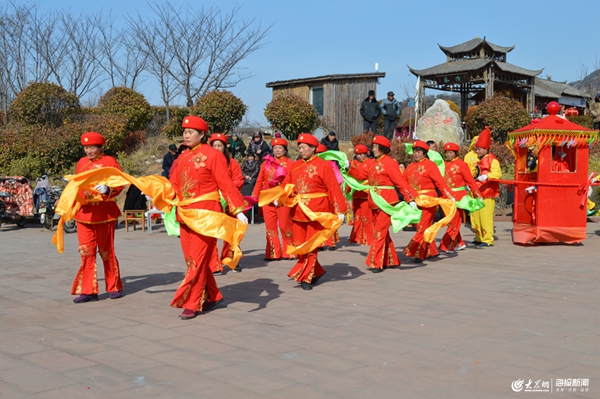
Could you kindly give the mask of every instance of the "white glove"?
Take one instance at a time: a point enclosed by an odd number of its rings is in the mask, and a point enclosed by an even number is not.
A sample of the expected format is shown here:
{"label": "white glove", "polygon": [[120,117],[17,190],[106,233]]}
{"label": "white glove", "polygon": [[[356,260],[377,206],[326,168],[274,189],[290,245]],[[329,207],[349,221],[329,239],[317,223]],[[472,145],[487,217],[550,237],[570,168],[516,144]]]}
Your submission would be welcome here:
{"label": "white glove", "polygon": [[488,178],[487,174],[483,174],[485,175],[481,175],[476,179],[481,182],[485,182]]}
{"label": "white glove", "polygon": [[103,184],[99,184],[93,188],[95,189],[95,190],[104,195],[108,193],[109,191],[109,187]]}
{"label": "white glove", "polygon": [[411,206],[414,208],[418,208],[418,207],[415,201],[410,201],[409,204]]}
{"label": "white glove", "polygon": [[236,215],[236,218],[243,223],[248,224],[248,219],[244,213],[241,212]]}
{"label": "white glove", "polygon": [[345,220],[345,215],[343,214],[338,214],[338,219],[343,223]]}
{"label": "white glove", "polygon": [[279,201],[275,200],[274,199],[273,204],[276,208],[278,206],[278,202]]}
{"label": "white glove", "polygon": [[530,194],[534,193],[537,189],[537,187],[535,186],[530,186],[525,189],[525,191],[529,194]]}
{"label": "white glove", "polygon": [[593,187],[589,187],[588,190],[587,197],[590,198],[592,196],[593,192]]}
{"label": "white glove", "polygon": [[346,159],[345,162],[345,169],[348,170],[350,166],[350,162]]}

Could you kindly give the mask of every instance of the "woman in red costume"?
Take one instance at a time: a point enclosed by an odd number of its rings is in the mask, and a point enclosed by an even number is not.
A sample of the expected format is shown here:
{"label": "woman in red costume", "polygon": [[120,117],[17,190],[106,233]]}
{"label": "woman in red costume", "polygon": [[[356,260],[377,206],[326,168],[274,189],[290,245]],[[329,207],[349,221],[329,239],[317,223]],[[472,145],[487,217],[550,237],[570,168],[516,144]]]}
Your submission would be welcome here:
{"label": "woman in red costume", "polygon": [[[440,191],[445,198],[453,198],[452,191],[442,176],[438,167],[434,162],[427,158],[428,145],[422,141],[415,141],[413,145],[413,157],[415,162],[408,165],[404,173],[409,184],[421,195],[437,198],[436,188]],[[422,216],[420,221],[417,225],[417,231],[415,235],[404,250],[403,253],[410,257],[414,257],[415,263],[422,263],[423,259],[434,256],[438,256],[439,254],[434,241],[430,243],[425,242],[423,235],[426,229],[433,224],[437,206],[426,208],[419,207],[422,211]]]}
{"label": "woman in red costume", "polygon": [[[460,147],[455,143],[445,143],[444,148],[446,157],[445,172],[445,180],[453,192],[455,199],[458,201],[468,195],[467,186],[475,198],[482,198],[471,172],[468,164],[458,157]],[[464,210],[458,208],[455,215],[448,225],[446,232],[442,239],[440,246],[440,251],[450,253],[466,248],[466,244],[462,239],[460,232],[460,228],[464,217]]]}
{"label": "woman in red costume", "polygon": [[[326,240],[319,248],[320,251],[325,250],[334,251],[337,249],[336,244],[341,241],[340,236],[338,230],[336,230],[333,235]],[[334,171],[338,184],[340,184],[343,182],[343,178],[339,169],[338,163],[334,160],[330,160],[326,162],[328,162],[332,167]],[[316,153],[319,154],[326,152],[329,149],[323,144],[321,142],[317,148]],[[335,212],[332,208],[331,212]]]}
{"label": "woman in red costume", "polygon": [[[285,259],[295,259],[296,256],[287,254],[287,248],[292,239],[292,222],[290,216],[290,208],[283,206],[277,206],[272,203],[262,206],[263,217],[265,221],[266,235],[265,261]],[[287,174],[293,162],[287,155],[287,148],[288,144],[286,140],[282,138],[274,138],[271,143],[273,151],[273,156],[266,155],[263,159],[252,196],[257,198],[262,190],[269,189],[280,185]],[[283,248],[279,239],[278,227],[281,233]]]}
{"label": "woman in red costume", "polygon": [[[122,297],[122,282],[120,276],[119,264],[115,254],[114,245],[114,237],[117,220],[121,213],[114,199],[120,193],[124,187],[110,188],[103,184],[98,184],[92,189],[79,191],[77,201],[83,205],[76,215],[79,250],[82,258],[81,265],[73,284],[71,294],[78,295],[72,302],[81,303],[98,300],[98,287],[96,257],[98,251],[103,261],[106,291],[110,293],[110,299],[116,299]],[[117,161],[112,157],[102,153],[102,147],[105,143],[104,137],[98,133],[88,132],[81,136],[81,140],[86,156],[80,159],[76,166],[76,174],[92,169],[107,167],[121,168]]]}
{"label": "woman in red costume", "polygon": [[[414,200],[417,196],[417,192],[409,186],[400,170],[396,161],[389,156],[391,144],[386,137],[377,135],[373,140],[373,153],[375,158],[368,172],[368,182],[371,191],[372,189],[391,205],[399,203],[399,198],[395,188],[399,188],[405,199],[411,206],[416,207]],[[365,261],[368,269],[375,273],[382,272],[384,267],[400,266],[400,261],[389,232],[391,221],[390,216],[378,207],[369,194],[368,205],[371,210],[374,232],[374,238],[371,244],[370,250]]]}
{"label": "woman in red costume", "polygon": [[[335,176],[333,169],[328,162],[316,156],[316,149],[320,143],[312,134],[302,133],[298,139],[300,159],[293,163],[281,185],[284,187],[288,184],[294,184],[294,196],[313,212],[320,213],[331,213],[333,209],[342,222],[346,211],[346,201]],[[287,275],[300,283],[303,290],[309,290],[325,272],[317,260],[318,249],[316,248],[310,252],[300,255],[298,261]],[[298,204],[291,207],[290,213],[293,223],[293,244],[298,247],[323,230],[323,226],[317,221],[311,221]]]}
{"label": "woman in red costume", "polygon": [[[244,184],[244,179],[241,168],[237,161],[231,158],[229,152],[227,145],[227,137],[221,133],[213,133],[210,138],[210,145],[224,155],[226,159],[229,168],[228,171],[229,176],[233,181],[237,189],[240,190]],[[219,257],[218,250],[218,245],[215,249],[214,260],[211,264],[211,269],[214,275],[221,275],[223,271],[223,265],[221,259],[232,256],[230,246],[227,242],[223,242],[223,247],[221,253],[221,257]],[[241,268],[238,264],[232,271],[235,272],[241,272]]]}
{"label": "woman in red costume", "polygon": [[[373,238],[373,230],[372,213],[368,203],[368,193],[364,191],[354,191],[352,198],[352,203],[354,215],[354,224],[348,242],[371,246]],[[354,147],[355,158],[351,163],[347,173],[354,178],[363,184],[368,184],[369,170],[375,160],[367,157],[368,151],[368,147],[364,145],[360,144]]]}
{"label": "woman in red costume", "polygon": [[[182,124],[184,142],[188,149],[177,158],[170,172],[170,181],[175,190],[178,201],[196,199],[181,209],[195,209],[222,212],[219,191],[227,203],[229,212],[242,222],[247,223],[247,219],[243,212],[245,203],[241,194],[229,176],[229,168],[225,157],[222,153],[208,145],[208,125],[203,119],[192,115],[184,117]],[[198,312],[205,311],[222,301],[222,295],[218,288],[210,266],[218,239],[197,233],[184,223],[178,216],[181,230],[180,240],[187,267],[187,271],[183,281],[175,293],[171,306],[184,309],[180,317],[184,320],[194,318]]]}

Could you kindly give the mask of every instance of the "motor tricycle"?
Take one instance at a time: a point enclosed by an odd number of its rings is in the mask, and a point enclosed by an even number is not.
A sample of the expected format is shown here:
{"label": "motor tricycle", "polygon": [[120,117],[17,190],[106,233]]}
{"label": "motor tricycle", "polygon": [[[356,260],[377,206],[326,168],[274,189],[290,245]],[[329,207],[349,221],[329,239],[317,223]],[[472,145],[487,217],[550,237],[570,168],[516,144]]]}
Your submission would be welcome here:
{"label": "motor tricycle", "polygon": [[19,176],[13,177],[0,177],[0,230],[3,224],[16,224],[18,228],[24,227],[26,222],[26,217],[32,215],[32,205],[31,190],[29,186],[29,182],[26,178]]}
{"label": "motor tricycle", "polygon": [[[36,185],[33,196],[34,200],[34,205],[40,220],[40,222],[47,230],[52,230],[55,225],[57,225],[61,216],[55,213],[56,204],[63,190],[60,186],[56,185],[51,186],[47,175],[44,175],[36,180]],[[72,233],[76,232],[76,224],[75,220],[69,220],[64,223],[63,230],[68,233]],[[60,180],[67,181],[63,178],[56,178],[53,180],[58,181]]]}

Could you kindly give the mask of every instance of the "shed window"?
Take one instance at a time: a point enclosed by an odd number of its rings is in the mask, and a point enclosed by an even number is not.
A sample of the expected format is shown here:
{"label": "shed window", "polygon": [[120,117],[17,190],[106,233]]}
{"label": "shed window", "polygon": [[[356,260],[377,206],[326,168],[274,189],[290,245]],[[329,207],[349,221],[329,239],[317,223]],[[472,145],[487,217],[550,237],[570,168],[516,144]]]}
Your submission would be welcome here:
{"label": "shed window", "polygon": [[313,105],[319,116],[323,116],[324,112],[324,102],[323,87],[314,87],[312,88],[311,89],[311,104]]}

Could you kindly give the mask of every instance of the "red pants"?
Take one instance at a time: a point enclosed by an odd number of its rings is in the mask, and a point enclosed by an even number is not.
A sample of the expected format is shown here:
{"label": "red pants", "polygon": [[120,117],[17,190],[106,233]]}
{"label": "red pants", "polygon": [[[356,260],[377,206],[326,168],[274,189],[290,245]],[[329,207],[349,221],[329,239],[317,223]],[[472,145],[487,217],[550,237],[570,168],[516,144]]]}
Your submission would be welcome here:
{"label": "red pants", "polygon": [[214,247],[212,259],[210,263],[210,267],[212,272],[223,272],[223,266],[222,259],[233,256],[233,252],[229,243],[223,241],[223,247],[222,245],[221,255],[219,255],[218,244]]}
{"label": "red pants", "polygon": [[[290,271],[288,276],[298,282],[304,282],[311,283],[312,279],[321,275],[325,272],[321,265],[319,263],[317,257],[318,250],[316,249],[311,252],[306,254],[300,255],[298,261]],[[292,225],[293,231],[293,237],[295,245],[300,245],[305,242],[317,232],[323,229],[321,225],[317,222],[300,222],[294,221]]]}
{"label": "red pants", "polygon": [[463,220],[464,210],[458,208],[455,215],[448,225],[446,232],[442,239],[440,246],[440,251],[453,251],[457,247],[465,245],[460,233],[460,229]]}
{"label": "red pants", "polygon": [[[283,206],[278,208],[270,204],[262,207],[266,230],[266,239],[265,260],[274,260],[282,258],[287,259],[294,259],[297,257],[287,254],[287,248],[292,240],[292,221],[289,214],[290,208]],[[280,243],[278,229],[281,231],[283,246],[283,251]]]}
{"label": "red pants", "polygon": [[372,218],[374,225],[375,234],[369,252],[365,261],[366,266],[370,268],[377,268],[381,269],[385,267],[393,266],[397,266],[401,264],[389,232],[391,221],[390,216],[381,210],[379,209],[372,210]]}
{"label": "red pants", "polygon": [[354,214],[354,223],[348,242],[351,243],[355,243],[365,245],[371,245],[373,240],[373,229],[372,212],[368,205],[368,198],[358,198],[354,197],[352,202]]}
{"label": "red pants", "polygon": [[98,294],[98,288],[96,255],[98,251],[102,259],[104,268],[105,286],[107,292],[113,292],[122,290],[122,282],[120,276],[119,264],[115,254],[114,245],[114,238],[116,225],[116,221],[108,221],[110,222],[90,224],[77,222],[77,232],[79,243],[79,251],[82,258],[81,265],[73,283],[71,291],[71,295],[78,295],[85,294],[87,295]]}
{"label": "red pants", "polygon": [[434,242],[428,243],[424,242],[423,235],[424,231],[433,224],[437,207],[425,208],[418,207],[422,210],[422,217],[420,221],[417,225],[417,231],[415,235],[403,251],[403,253],[410,257],[425,259],[429,257],[438,255],[438,251]]}
{"label": "red pants", "polygon": [[216,251],[217,239],[201,235],[194,232],[187,226],[182,223],[180,227],[180,239],[183,252],[187,267],[187,271],[183,280],[176,292],[170,305],[174,307],[188,309],[194,311],[201,311],[205,301],[212,302],[222,299],[222,295],[218,288],[214,277],[210,268],[210,264]]}

